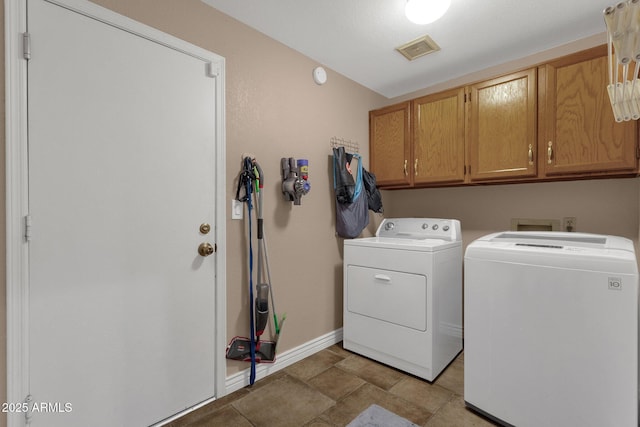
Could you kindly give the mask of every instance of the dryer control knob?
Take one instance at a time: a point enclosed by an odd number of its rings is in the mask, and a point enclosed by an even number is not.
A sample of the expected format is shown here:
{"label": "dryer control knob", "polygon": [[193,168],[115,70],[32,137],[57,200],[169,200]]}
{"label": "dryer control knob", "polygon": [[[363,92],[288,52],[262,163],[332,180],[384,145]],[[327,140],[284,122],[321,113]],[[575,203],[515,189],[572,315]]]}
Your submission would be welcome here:
{"label": "dryer control knob", "polygon": [[433,230],[437,230],[438,229],[438,225],[436,224],[435,223],[432,227]]}
{"label": "dryer control knob", "polygon": [[426,229],[425,230],[429,228],[429,225],[426,223],[425,222],[422,226],[422,229]]}
{"label": "dryer control knob", "polygon": [[450,227],[447,225],[446,224],[443,228],[443,232],[444,230],[445,232],[449,230]]}

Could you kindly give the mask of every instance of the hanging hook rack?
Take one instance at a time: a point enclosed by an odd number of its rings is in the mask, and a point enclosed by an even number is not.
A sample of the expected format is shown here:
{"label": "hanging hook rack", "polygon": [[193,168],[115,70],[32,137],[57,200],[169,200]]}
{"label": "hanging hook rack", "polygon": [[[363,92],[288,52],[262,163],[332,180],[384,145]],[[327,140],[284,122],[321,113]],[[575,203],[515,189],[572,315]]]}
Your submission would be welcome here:
{"label": "hanging hook rack", "polygon": [[330,141],[330,147],[333,148],[344,147],[347,152],[352,153],[359,154],[359,146],[358,142],[353,141],[344,139],[345,138],[332,137]]}

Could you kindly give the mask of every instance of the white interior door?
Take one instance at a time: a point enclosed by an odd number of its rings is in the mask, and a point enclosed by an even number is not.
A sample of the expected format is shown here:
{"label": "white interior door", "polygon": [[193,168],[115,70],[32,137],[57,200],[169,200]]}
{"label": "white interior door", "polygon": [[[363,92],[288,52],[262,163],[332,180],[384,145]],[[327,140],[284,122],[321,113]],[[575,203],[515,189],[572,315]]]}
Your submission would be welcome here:
{"label": "white interior door", "polygon": [[[200,242],[215,244],[216,182],[216,124],[216,78],[206,60],[46,0],[28,0],[27,26],[31,37],[31,58],[28,63],[28,115],[29,249],[28,366],[32,426],[148,426],[215,395],[215,358],[225,350],[216,348],[215,293],[216,254],[204,258],[197,252]],[[203,235],[199,226],[210,223],[212,232]],[[41,411],[40,403],[55,404]]]}

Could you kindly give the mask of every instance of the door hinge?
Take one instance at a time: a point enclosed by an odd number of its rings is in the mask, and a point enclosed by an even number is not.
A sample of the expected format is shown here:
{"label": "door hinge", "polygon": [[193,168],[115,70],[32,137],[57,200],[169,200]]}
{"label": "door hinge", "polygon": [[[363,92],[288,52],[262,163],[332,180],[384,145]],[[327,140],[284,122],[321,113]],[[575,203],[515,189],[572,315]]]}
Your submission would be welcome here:
{"label": "door hinge", "polygon": [[26,215],[24,218],[25,226],[25,234],[24,234],[26,242],[31,241],[32,234],[31,236],[31,233],[32,221],[30,215]]}
{"label": "door hinge", "polygon": [[23,57],[26,61],[31,59],[31,40],[30,33],[26,32],[24,33],[23,34]]}

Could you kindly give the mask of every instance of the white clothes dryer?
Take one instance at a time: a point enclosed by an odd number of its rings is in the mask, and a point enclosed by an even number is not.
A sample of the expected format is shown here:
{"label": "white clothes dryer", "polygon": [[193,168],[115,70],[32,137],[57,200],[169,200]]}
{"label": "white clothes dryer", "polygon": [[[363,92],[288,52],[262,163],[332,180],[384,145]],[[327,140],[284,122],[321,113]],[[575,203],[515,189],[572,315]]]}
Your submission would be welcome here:
{"label": "white clothes dryer", "polygon": [[466,404],[503,424],[521,427],[554,426],[571,427],[638,426],[638,268],[632,240],[614,236],[559,232],[503,232],[489,235],[472,242],[467,248],[465,256],[465,320],[464,397]]}
{"label": "white clothes dryer", "polygon": [[383,220],[374,237],[344,240],[344,273],[343,343],[344,348],[430,381],[434,380],[462,349],[462,250],[460,222],[454,219],[400,218]]}

